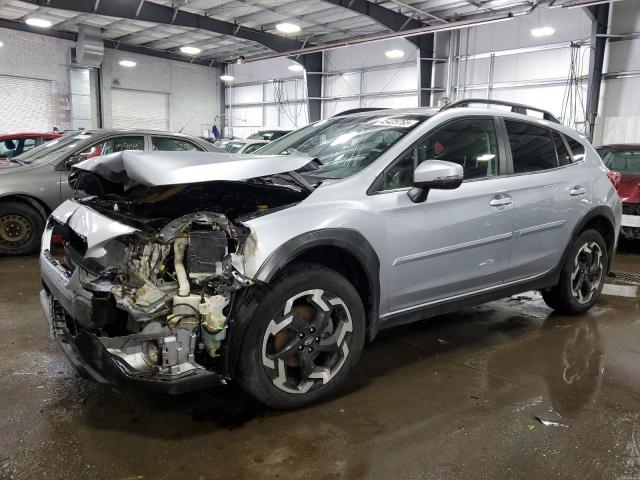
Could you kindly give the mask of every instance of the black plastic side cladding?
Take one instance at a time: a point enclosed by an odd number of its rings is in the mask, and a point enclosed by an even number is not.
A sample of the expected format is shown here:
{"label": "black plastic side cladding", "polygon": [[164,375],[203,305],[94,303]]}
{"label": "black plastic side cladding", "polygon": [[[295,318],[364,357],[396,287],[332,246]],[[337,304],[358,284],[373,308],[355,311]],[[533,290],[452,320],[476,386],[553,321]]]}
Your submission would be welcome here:
{"label": "black plastic side cladding", "polygon": [[235,374],[242,345],[247,328],[260,301],[263,291],[264,285],[268,284],[284,267],[305,253],[317,247],[337,247],[352,255],[359,263],[366,275],[371,299],[367,315],[369,320],[368,325],[368,339],[372,341],[378,331],[380,294],[379,277],[379,260],[373,248],[369,243],[359,232],[349,229],[324,229],[303,234],[286,242],[267,259],[258,272],[255,277],[257,284],[236,293],[229,316],[228,334],[223,353],[225,360],[224,373],[226,377],[232,378]]}
{"label": "black plastic side cladding", "polygon": [[343,228],[328,228],[305,233],[287,241],[269,256],[256,274],[255,279],[261,282],[267,283],[288,264],[305,253],[317,247],[335,247],[343,250],[355,258],[366,274],[371,300],[371,306],[367,312],[369,329],[368,336],[369,340],[373,339],[377,331],[379,315],[380,289],[379,277],[380,263],[377,254],[366,238],[356,230]]}

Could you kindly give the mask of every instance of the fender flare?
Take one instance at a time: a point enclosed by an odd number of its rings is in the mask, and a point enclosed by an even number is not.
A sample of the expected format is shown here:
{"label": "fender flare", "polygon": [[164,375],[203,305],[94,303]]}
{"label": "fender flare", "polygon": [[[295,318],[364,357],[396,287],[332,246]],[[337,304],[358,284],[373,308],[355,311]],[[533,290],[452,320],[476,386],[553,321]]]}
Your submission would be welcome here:
{"label": "fender flare", "polygon": [[371,341],[377,333],[379,320],[380,288],[380,262],[377,254],[371,245],[361,233],[353,229],[341,228],[328,228],[304,233],[289,240],[276,249],[260,267],[254,278],[257,284],[238,293],[235,299],[230,316],[228,335],[225,354],[225,376],[234,377],[247,327],[260,300],[263,295],[264,287],[268,283],[293,260],[308,251],[316,247],[337,247],[352,255],[361,266],[366,276],[371,297],[371,305],[367,313],[368,321],[368,337]]}
{"label": "fender flare", "polygon": [[614,233],[614,237],[613,242],[608,251],[609,263],[607,270],[608,273],[613,261],[613,256],[616,246],[615,218],[611,207],[603,205],[599,205],[588,211],[581,219],[574,228],[572,234],[571,239],[572,241],[566,246],[558,266],[558,276],[564,265],[571,246],[572,242],[584,228],[588,222],[597,217],[603,217],[608,220]]}

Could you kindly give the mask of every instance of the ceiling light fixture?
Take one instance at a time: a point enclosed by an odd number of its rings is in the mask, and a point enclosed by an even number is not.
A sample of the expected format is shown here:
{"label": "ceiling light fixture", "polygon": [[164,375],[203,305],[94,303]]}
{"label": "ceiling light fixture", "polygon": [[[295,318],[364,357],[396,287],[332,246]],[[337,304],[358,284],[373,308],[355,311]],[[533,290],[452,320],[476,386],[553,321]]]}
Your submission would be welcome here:
{"label": "ceiling light fixture", "polygon": [[396,49],[392,49],[385,52],[385,56],[390,59],[396,59],[404,57],[405,53],[403,50]]}
{"label": "ceiling light fixture", "polygon": [[201,49],[197,47],[189,46],[184,46],[180,48],[180,51],[185,54],[192,55],[196,55],[200,53]]}
{"label": "ceiling light fixture", "polygon": [[119,63],[120,66],[131,68],[131,67],[135,67],[137,65],[136,62],[129,60],[120,60]]}
{"label": "ceiling light fixture", "polygon": [[302,65],[298,64],[293,64],[289,66],[288,65],[288,69],[293,72],[301,72],[305,69],[304,68]]}
{"label": "ceiling light fixture", "polygon": [[220,79],[225,82],[230,82],[234,80],[234,76],[230,75],[222,75],[221,74]]}
{"label": "ceiling light fixture", "polygon": [[276,29],[281,32],[287,34],[297,33],[301,31],[301,27],[295,24],[284,22],[286,23],[281,23],[276,25]]}
{"label": "ceiling light fixture", "polygon": [[0,43],[0,48],[4,46],[4,44],[1,40]]}
{"label": "ceiling light fixture", "polygon": [[531,32],[532,36],[537,37],[552,36],[555,32],[555,31],[552,27],[548,26],[544,26],[546,27],[541,27],[532,29]]}
{"label": "ceiling light fixture", "polygon": [[41,28],[47,28],[51,27],[52,23],[51,21],[39,18],[29,18],[25,20],[25,23],[30,26]]}

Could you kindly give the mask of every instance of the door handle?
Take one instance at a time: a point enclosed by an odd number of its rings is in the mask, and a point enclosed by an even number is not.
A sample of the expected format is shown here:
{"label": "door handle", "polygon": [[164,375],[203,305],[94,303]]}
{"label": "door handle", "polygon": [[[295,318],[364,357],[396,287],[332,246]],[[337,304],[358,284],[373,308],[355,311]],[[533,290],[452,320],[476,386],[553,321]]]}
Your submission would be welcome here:
{"label": "door handle", "polygon": [[576,185],[569,192],[571,196],[575,196],[582,195],[586,193],[586,188],[579,186],[581,185]]}
{"label": "door handle", "polygon": [[499,194],[495,196],[494,196],[490,202],[490,206],[499,207],[503,207],[512,204],[512,199],[510,195],[506,194]]}

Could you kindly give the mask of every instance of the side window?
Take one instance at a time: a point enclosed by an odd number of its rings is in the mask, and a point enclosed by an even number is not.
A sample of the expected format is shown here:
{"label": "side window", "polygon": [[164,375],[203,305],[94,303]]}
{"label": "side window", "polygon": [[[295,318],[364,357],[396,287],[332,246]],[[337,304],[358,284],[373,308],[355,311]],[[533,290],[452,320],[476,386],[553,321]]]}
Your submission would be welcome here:
{"label": "side window", "polygon": [[204,151],[204,149],[186,140],[180,138],[158,137],[152,137],[152,149],[155,151]]}
{"label": "side window", "polygon": [[249,154],[254,152],[264,145],[264,143],[257,143],[255,144],[249,145],[244,151],[243,153],[245,154]]}
{"label": "side window", "polygon": [[570,137],[566,137],[573,155],[573,161],[576,162],[583,160],[585,156],[585,148],[581,143],[574,139]]}
{"label": "side window", "polygon": [[101,155],[105,155],[126,150],[144,150],[144,137],[140,136],[124,136],[120,137],[115,137],[107,140],[102,144]]}
{"label": "side window", "polygon": [[505,120],[505,124],[507,129],[513,160],[514,172],[517,174],[535,172],[555,168],[559,165],[554,144],[551,137],[551,132],[547,129],[526,123]]}
{"label": "side window", "polygon": [[562,135],[552,130],[552,136],[556,150],[559,163],[560,166],[568,165],[572,163],[572,157],[569,151],[568,151]]}
{"label": "side window", "polygon": [[229,143],[228,145],[227,152],[232,153],[237,153],[244,145],[245,144],[239,143]]}
{"label": "side window", "polygon": [[26,138],[24,141],[22,152],[25,152],[32,149],[36,146],[36,139],[34,138]]}
{"label": "side window", "polygon": [[398,159],[384,174],[383,190],[411,187],[413,183],[413,173],[418,164],[424,161],[435,159],[457,163],[463,166],[465,180],[490,177],[499,175],[499,158],[494,120],[490,118],[473,118],[453,121],[431,133]]}

